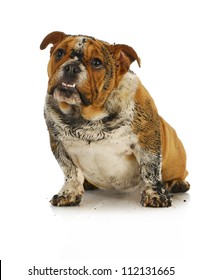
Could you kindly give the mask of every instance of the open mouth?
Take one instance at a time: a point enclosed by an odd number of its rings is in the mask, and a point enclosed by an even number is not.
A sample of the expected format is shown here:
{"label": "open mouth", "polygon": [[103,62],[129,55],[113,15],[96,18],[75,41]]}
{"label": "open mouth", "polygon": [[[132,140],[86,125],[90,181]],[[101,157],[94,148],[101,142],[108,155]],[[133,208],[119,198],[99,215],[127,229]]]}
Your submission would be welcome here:
{"label": "open mouth", "polygon": [[75,83],[73,84],[63,82],[57,86],[53,91],[53,97],[59,102],[64,102],[71,105],[80,105],[81,103],[81,99],[78,90],[76,89],[76,85]]}
{"label": "open mouth", "polygon": [[70,105],[83,105],[88,106],[92,104],[90,100],[87,98],[85,93],[81,93],[78,89],[75,83],[69,84],[71,83],[62,82],[52,89],[51,95],[59,102],[64,102]]}
{"label": "open mouth", "polygon": [[76,89],[76,85],[75,83],[73,84],[62,82],[62,84],[57,86],[57,89],[61,91],[62,93],[66,94],[67,97],[70,97],[73,93],[77,91]]}

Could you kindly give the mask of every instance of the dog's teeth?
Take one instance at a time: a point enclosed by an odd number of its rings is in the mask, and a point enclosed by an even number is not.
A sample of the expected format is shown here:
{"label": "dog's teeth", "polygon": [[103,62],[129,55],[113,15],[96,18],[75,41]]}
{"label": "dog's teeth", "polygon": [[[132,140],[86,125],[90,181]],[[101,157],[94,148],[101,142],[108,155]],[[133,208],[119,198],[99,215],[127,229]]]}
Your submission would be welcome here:
{"label": "dog's teeth", "polygon": [[75,84],[71,85],[73,84],[68,84],[67,86],[71,88],[75,88]]}
{"label": "dog's teeth", "polygon": [[75,88],[76,85],[74,84],[76,83],[72,84],[67,84],[64,82],[62,82],[62,84],[64,87]]}
{"label": "dog's teeth", "polygon": [[62,82],[62,85],[66,87],[69,85],[64,82]]}

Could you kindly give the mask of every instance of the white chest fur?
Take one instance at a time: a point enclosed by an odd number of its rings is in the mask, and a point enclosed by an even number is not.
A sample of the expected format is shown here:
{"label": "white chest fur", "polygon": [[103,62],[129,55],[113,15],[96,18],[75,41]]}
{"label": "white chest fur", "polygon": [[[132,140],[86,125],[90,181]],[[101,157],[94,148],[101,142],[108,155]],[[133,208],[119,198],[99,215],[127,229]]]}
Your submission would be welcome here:
{"label": "white chest fur", "polygon": [[75,165],[80,169],[87,180],[94,185],[100,188],[106,189],[111,188],[123,190],[131,189],[139,184],[139,171],[138,164],[135,157],[133,153],[133,148],[137,141],[136,136],[133,134],[127,131],[126,127],[124,127],[119,129],[109,137],[105,139],[95,142],[88,142],[80,140],[76,141],[69,141],[65,144],[65,148],[68,154],[71,158]]}

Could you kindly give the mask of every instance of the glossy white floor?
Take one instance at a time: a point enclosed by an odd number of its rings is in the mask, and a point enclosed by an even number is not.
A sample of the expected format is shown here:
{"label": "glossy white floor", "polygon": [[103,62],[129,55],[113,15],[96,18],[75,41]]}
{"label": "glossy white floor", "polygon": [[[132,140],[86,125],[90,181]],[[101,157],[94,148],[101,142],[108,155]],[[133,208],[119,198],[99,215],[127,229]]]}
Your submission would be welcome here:
{"label": "glossy white floor", "polygon": [[[202,141],[201,124],[202,117],[200,96],[202,91],[201,80],[201,68],[202,62],[200,33],[201,20],[199,1],[153,1],[116,1],[116,8],[109,0],[105,6],[103,0],[94,7],[95,1],[77,0],[77,6],[71,7],[71,1],[60,1],[60,5],[51,0],[41,2],[18,0],[0,4],[5,18],[1,24],[2,29],[1,58],[1,138],[0,237],[0,258],[2,262],[2,279],[32,279],[27,270],[34,266],[42,268],[46,267],[63,268],[67,267],[112,268],[114,273],[107,279],[128,279],[122,273],[122,267],[175,267],[176,274],[160,277],[167,279],[199,279],[200,265],[198,254],[202,250],[201,207],[202,190],[201,185],[201,145]],[[133,68],[153,97],[162,116],[175,127],[186,148],[188,159],[189,181],[191,185],[190,193],[174,195],[172,207],[163,209],[142,208],[139,202],[139,192],[125,194],[106,192],[98,190],[85,193],[80,206],[63,208],[52,207],[48,200],[58,191],[63,182],[63,175],[50,151],[47,131],[43,118],[43,106],[47,83],[46,66],[50,51],[39,52],[39,45],[44,36],[54,30],[59,30],[74,34],[88,34],[111,42],[124,43],[134,47],[143,61],[141,70],[134,63]],[[67,276],[52,276],[51,279],[66,279]],[[88,278],[97,279],[101,276],[92,276]],[[9,25],[12,18],[13,25]],[[42,279],[49,279],[47,275]]]}

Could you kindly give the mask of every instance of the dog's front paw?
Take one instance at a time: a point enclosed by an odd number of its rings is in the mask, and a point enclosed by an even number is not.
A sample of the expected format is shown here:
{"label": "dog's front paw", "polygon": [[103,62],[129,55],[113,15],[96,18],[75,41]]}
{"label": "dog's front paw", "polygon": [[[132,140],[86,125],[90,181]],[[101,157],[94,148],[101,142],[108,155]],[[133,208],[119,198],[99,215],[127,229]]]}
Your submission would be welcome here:
{"label": "dog's front paw", "polygon": [[167,207],[171,206],[172,203],[171,196],[168,191],[165,188],[161,187],[163,188],[146,187],[141,193],[141,202],[142,206],[149,207]]}
{"label": "dog's front paw", "polygon": [[54,195],[50,201],[51,204],[55,206],[74,206],[79,205],[79,204],[81,201],[82,195],[80,194],[74,195],[76,194],[70,193],[62,193],[64,194],[60,194]]}

